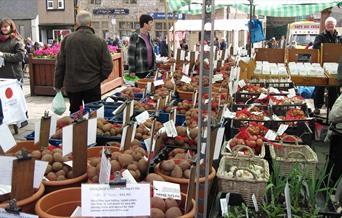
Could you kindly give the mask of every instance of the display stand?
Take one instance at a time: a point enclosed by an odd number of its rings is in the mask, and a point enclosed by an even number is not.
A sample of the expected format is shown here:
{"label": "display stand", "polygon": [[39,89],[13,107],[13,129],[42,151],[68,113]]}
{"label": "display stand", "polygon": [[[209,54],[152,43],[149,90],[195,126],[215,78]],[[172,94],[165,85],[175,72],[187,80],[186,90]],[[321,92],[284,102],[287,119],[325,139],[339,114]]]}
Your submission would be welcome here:
{"label": "display stand", "polygon": [[317,49],[287,49],[287,62],[306,62],[315,63],[319,63],[319,50]]}
{"label": "display stand", "polygon": [[[321,47],[321,51],[320,62],[323,67],[323,65],[324,63],[331,62],[339,63],[340,58],[342,55],[342,44],[324,43]],[[339,86],[339,82],[338,81],[336,75],[326,72],[326,76],[328,77],[328,86]]]}
{"label": "display stand", "polygon": [[43,117],[41,118],[40,125],[40,131],[38,145],[40,148],[40,150],[47,149],[49,144],[49,137],[51,121],[51,116],[48,116],[48,112],[45,112]]}
{"label": "display stand", "polygon": [[285,61],[285,49],[271,48],[256,48],[255,51],[256,54],[255,59],[257,61],[267,61],[271,63],[284,63]]}
{"label": "display stand", "polygon": [[87,172],[87,148],[88,128],[88,121],[86,120],[81,120],[76,122],[73,126],[73,146],[72,150],[73,154],[73,177],[75,178],[81,176]]}

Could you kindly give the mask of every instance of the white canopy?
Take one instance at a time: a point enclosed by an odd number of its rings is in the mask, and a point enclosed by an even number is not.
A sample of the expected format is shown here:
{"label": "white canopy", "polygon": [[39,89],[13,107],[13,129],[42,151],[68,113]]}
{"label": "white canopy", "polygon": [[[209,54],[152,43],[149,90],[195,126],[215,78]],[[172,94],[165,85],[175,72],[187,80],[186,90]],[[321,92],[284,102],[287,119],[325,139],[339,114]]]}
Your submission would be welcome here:
{"label": "white canopy", "polygon": [[[228,31],[237,30],[235,31],[244,30],[248,31],[248,19],[230,19],[228,20],[222,19],[220,20],[215,20],[214,29],[215,30],[224,31]],[[201,31],[202,20],[177,20],[175,24],[175,31]],[[211,29],[211,23],[207,23],[205,26],[205,30],[210,31]],[[170,31],[173,31],[173,27],[171,27]]]}

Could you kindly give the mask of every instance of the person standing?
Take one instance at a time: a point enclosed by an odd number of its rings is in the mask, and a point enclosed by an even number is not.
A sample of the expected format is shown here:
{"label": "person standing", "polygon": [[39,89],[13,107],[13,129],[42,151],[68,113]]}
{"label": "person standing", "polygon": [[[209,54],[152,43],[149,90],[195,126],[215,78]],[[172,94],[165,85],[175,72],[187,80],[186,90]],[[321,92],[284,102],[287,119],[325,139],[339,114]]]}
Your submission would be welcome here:
{"label": "person standing", "polygon": [[[316,36],[316,37],[313,44],[313,49],[320,49],[322,43],[341,43],[340,36],[339,38],[338,33],[335,28],[337,22],[335,18],[331,17],[328,17],[325,21],[325,29],[323,32]],[[320,110],[324,103],[324,97],[325,87],[317,86],[316,85],[314,92],[314,103],[315,109],[313,113],[317,115],[320,114]],[[327,107],[331,110],[332,106],[337,98],[339,90],[335,87],[332,87],[328,88],[328,103]]]}
{"label": "person standing", "polygon": [[156,58],[153,49],[153,45],[151,37],[149,33],[151,31],[153,24],[153,18],[149,15],[142,14],[139,19],[140,26],[140,30],[138,30],[132,34],[129,41],[128,54],[128,60],[129,70],[130,76],[134,77],[135,75],[141,78],[145,78],[151,71],[155,69],[156,62]]}
{"label": "person standing", "polygon": [[110,54],[105,40],[95,35],[95,31],[91,26],[91,14],[86,11],[81,11],[77,14],[76,21],[77,26],[76,31],[66,36],[61,43],[61,48],[57,58],[56,63],[54,87],[58,92],[63,87],[67,93],[70,103],[70,112],[73,113],[79,110],[82,102],[87,103],[101,100],[101,82],[107,78],[111,72],[113,67],[112,58]]}
{"label": "person standing", "polygon": [[168,46],[166,41],[167,41],[166,37],[164,37],[160,43],[160,53],[161,57],[168,57]]}
{"label": "person standing", "polygon": [[25,53],[25,47],[23,39],[17,31],[16,26],[13,20],[7,18],[0,21],[0,25],[1,29],[0,34],[0,63],[2,62],[4,64],[0,64],[0,78],[7,78],[16,79],[22,83],[23,77],[23,73],[22,62],[24,61]]}
{"label": "person standing", "polygon": [[220,50],[225,50],[227,47],[227,43],[226,43],[224,38],[222,38],[220,44]]}

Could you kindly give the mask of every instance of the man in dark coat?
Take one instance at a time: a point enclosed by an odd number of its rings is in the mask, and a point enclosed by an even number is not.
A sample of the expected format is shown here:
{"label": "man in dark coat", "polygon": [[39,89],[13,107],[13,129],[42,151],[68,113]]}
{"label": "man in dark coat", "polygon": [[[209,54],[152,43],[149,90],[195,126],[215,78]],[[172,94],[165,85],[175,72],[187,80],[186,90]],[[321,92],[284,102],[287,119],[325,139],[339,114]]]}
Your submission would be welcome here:
{"label": "man in dark coat", "polygon": [[87,103],[101,100],[101,90],[100,88],[101,82],[107,78],[111,72],[113,67],[112,58],[110,54],[105,40],[95,35],[95,31],[91,27],[91,14],[85,10],[78,13],[76,20],[78,26],[75,32],[65,37],[61,44],[61,49],[56,62],[55,78],[54,85],[56,90],[59,91],[63,86],[67,93],[70,101],[70,112],[73,113],[78,111],[83,102]]}
{"label": "man in dark coat", "polygon": [[[336,19],[332,17],[328,17],[325,21],[325,30],[316,37],[314,42],[313,45],[313,49],[320,49],[322,43],[341,43],[340,36],[339,38],[338,33],[335,28],[336,24]],[[320,113],[320,110],[324,103],[324,97],[325,87],[316,86],[314,92],[314,102],[315,110],[314,112],[316,115]],[[331,108],[337,98],[338,90],[336,87],[330,87],[332,88],[328,88],[328,108],[332,109]]]}

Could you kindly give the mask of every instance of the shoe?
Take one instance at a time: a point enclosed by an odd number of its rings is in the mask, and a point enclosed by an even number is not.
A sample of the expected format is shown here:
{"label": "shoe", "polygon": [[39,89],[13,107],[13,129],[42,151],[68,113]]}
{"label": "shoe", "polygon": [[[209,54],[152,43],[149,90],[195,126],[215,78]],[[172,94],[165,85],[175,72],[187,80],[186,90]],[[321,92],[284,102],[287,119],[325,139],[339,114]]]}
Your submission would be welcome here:
{"label": "shoe", "polygon": [[314,115],[319,115],[320,113],[320,109],[315,109],[314,111]]}

